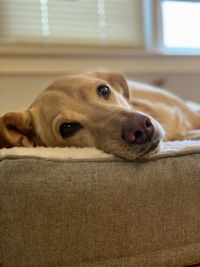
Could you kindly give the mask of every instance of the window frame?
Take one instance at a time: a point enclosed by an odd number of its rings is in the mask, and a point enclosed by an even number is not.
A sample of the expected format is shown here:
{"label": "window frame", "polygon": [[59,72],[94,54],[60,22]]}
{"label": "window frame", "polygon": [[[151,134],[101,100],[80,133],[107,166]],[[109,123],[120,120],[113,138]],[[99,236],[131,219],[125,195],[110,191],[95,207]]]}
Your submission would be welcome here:
{"label": "window frame", "polygon": [[158,54],[162,54],[162,27],[161,23],[162,23],[160,0],[156,0],[152,1],[148,0],[143,0],[143,8],[144,22],[143,20],[144,25],[144,29],[145,47],[147,51]]}

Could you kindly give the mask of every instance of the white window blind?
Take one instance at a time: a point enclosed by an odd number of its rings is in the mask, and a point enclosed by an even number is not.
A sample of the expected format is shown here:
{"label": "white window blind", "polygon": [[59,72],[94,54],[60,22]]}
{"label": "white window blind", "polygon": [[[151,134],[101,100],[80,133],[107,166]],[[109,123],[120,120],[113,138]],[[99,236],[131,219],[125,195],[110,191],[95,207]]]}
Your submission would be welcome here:
{"label": "white window blind", "polygon": [[0,0],[0,43],[23,44],[42,44],[81,45],[114,46],[120,46],[143,47],[143,31],[142,4],[142,0]]}

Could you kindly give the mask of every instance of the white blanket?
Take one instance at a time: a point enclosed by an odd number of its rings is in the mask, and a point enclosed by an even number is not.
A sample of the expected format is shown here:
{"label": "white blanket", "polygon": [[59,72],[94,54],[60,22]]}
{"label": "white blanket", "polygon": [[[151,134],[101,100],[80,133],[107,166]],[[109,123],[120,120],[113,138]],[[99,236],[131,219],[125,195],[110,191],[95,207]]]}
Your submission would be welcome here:
{"label": "white blanket", "polygon": [[[10,149],[0,149],[0,160],[8,158],[41,158],[49,160],[65,161],[74,160],[78,160],[85,161],[83,160],[100,161],[110,161],[123,160],[111,154],[108,154],[102,151],[95,148],[77,148],[73,147],[67,148],[47,148],[43,147],[31,148],[15,147]],[[200,141],[175,141],[171,142],[163,142],[161,145],[160,151],[150,153],[143,157],[142,160],[150,160],[162,158],[180,156],[200,153]]]}

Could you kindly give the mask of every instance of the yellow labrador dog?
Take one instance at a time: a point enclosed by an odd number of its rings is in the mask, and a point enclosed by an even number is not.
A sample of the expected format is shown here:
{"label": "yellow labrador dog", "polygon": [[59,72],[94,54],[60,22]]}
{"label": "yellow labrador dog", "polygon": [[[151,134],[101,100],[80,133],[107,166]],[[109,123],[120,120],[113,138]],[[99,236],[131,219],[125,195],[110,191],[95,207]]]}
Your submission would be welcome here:
{"label": "yellow labrador dog", "polygon": [[170,93],[163,90],[146,85],[133,82],[127,82],[121,74],[97,72],[78,75],[66,76],[52,83],[45,91],[40,94],[30,107],[30,108],[23,112],[11,112],[6,114],[0,118],[0,148],[6,147],[21,146],[27,147],[32,146],[63,147],[67,146],[84,147],[96,147],[100,149],[124,158],[133,160],[156,148],[161,140],[200,139],[199,131],[194,129],[200,129],[200,113],[191,109],[184,101]]}

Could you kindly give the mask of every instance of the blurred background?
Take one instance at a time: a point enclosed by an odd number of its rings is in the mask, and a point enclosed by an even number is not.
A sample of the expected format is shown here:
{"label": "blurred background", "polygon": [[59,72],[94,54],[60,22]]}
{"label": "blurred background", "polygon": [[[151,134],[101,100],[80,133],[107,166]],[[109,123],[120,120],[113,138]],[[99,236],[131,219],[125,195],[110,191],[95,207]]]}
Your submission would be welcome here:
{"label": "blurred background", "polygon": [[23,108],[30,105],[34,98],[50,83],[58,77],[64,74],[76,73],[94,70],[105,70],[121,72],[128,78],[167,88],[186,99],[200,102],[200,1],[176,0],[0,0],[0,111],[4,112]]}

